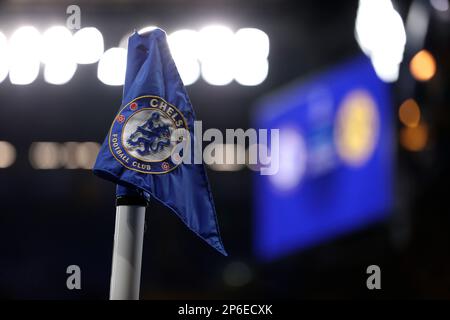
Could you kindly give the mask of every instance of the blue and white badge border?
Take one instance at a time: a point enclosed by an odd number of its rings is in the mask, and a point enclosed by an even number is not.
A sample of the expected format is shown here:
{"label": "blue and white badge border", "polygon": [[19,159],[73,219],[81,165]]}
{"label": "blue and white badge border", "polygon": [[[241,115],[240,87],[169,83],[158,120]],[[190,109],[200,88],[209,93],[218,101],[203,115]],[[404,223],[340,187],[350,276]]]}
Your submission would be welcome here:
{"label": "blue and white badge border", "polygon": [[[181,111],[176,107],[158,96],[150,95],[146,95],[135,98],[131,101],[120,110],[114,119],[109,132],[108,141],[110,151],[114,158],[123,166],[128,169],[145,174],[163,174],[171,172],[175,169],[182,163],[181,159],[175,163],[172,159],[172,154],[175,148],[173,143],[168,145],[167,134],[172,132],[176,129],[183,129],[189,132],[186,119]],[[127,140],[134,135],[129,133],[129,127],[136,129],[134,134],[139,131],[138,137],[145,141],[140,144],[135,141],[129,141],[135,145],[127,145]],[[148,119],[144,124],[137,126],[134,120],[129,122],[130,119],[137,118],[145,113],[150,114],[152,119]],[[150,124],[163,138],[155,135],[149,126]],[[147,138],[151,139],[154,138],[149,147]],[[188,139],[190,140],[190,134],[187,134]],[[163,158],[157,158],[159,154]],[[153,125],[156,120],[157,126]],[[142,136],[147,133],[147,137]],[[155,146],[154,141],[158,141]],[[152,149],[156,146],[156,151]],[[144,146],[144,149],[138,149]],[[153,135],[149,138],[149,134]]]}

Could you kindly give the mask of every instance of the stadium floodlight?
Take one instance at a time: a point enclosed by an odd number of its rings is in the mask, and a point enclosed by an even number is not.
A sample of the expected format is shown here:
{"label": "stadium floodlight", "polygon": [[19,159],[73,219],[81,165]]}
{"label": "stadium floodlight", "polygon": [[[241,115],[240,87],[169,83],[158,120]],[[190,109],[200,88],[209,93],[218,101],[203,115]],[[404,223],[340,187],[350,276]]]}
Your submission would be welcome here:
{"label": "stadium floodlight", "polygon": [[9,55],[10,59],[9,64],[9,76],[11,83],[19,85],[26,85],[31,83],[38,77],[40,65],[41,39],[41,35],[37,29],[31,26],[24,26],[17,29],[12,35],[9,41]]}
{"label": "stadium floodlight", "polygon": [[104,41],[102,33],[97,29],[93,27],[87,27],[81,29],[75,33],[73,37],[74,43],[74,53],[75,61],[79,64],[89,64],[96,63],[101,57],[104,51]]}
{"label": "stadium floodlight", "polygon": [[97,76],[100,81],[107,85],[116,86],[123,85],[125,80],[126,64],[127,50],[122,48],[115,47],[111,48],[104,52],[99,62]]}

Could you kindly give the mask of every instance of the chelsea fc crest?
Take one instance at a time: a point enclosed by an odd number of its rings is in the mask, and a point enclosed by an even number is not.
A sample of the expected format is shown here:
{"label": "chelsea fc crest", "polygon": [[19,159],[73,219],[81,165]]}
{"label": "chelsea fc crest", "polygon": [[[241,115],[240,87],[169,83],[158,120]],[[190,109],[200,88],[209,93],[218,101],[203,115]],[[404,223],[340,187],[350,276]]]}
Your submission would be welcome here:
{"label": "chelsea fc crest", "polygon": [[177,148],[181,143],[185,143],[184,138],[189,135],[182,134],[187,131],[187,123],[182,114],[176,107],[171,105],[161,98],[156,96],[143,96],[134,100],[123,108],[116,117],[109,134],[109,144],[110,150],[116,160],[129,169],[140,172],[150,174],[160,174],[169,172],[176,168],[181,162],[182,154],[178,154],[181,148]]}

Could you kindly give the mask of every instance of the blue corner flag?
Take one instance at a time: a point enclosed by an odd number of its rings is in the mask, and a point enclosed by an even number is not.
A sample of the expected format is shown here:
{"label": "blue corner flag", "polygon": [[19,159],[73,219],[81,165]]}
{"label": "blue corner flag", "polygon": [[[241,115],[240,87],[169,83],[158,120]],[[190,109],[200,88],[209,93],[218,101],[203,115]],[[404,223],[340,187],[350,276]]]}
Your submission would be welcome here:
{"label": "blue corner flag", "polygon": [[[212,195],[203,163],[197,164],[182,161],[186,149],[192,156],[194,149],[194,125],[195,115],[189,98],[170,53],[165,32],[160,29],[156,29],[142,36],[136,32],[128,38],[128,47],[127,66],[122,105],[100,150],[94,168],[94,173],[117,184],[117,196],[138,195],[155,198],[168,207],[194,232],[222,254],[227,255],[220,237]],[[182,143],[191,147],[179,148]]]}

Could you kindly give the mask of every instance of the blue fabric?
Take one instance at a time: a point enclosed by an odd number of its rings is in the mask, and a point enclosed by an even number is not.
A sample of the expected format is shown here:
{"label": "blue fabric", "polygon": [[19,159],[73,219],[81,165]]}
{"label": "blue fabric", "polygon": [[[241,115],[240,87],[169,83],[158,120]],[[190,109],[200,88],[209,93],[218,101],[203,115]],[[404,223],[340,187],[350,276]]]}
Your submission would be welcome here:
{"label": "blue fabric", "polygon": [[[171,171],[163,174],[156,174],[140,172],[132,170],[121,163],[114,155],[110,146],[110,133],[101,148],[94,167],[94,173],[117,184],[116,196],[133,195],[139,195],[154,198],[173,210],[182,221],[195,233],[222,254],[227,256],[220,237],[213,200],[205,169],[203,164],[181,164]],[[159,28],[149,33],[141,35],[136,32],[129,37],[128,48],[127,67],[121,111],[138,97],[150,95],[160,97],[178,109],[184,117],[190,134],[191,152],[193,152],[194,135],[193,130],[195,115],[190,101],[170,53],[167,42],[165,32]]]}

